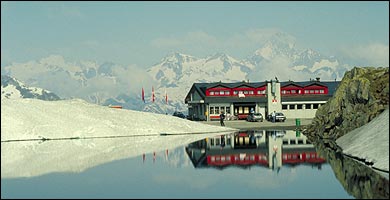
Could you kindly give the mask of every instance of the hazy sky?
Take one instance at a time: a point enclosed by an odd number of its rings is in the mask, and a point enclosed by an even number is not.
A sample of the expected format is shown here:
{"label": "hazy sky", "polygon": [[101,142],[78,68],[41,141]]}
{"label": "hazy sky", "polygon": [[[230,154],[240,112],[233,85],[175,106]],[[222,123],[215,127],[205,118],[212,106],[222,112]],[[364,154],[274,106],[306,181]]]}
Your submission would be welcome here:
{"label": "hazy sky", "polygon": [[124,65],[136,65],[140,67],[148,67],[158,62],[169,53],[175,51],[199,57],[204,57],[219,52],[226,53],[237,59],[246,58],[259,49],[267,37],[277,32],[282,32],[294,37],[299,48],[311,48],[325,55],[365,61],[369,63],[379,60],[388,65],[389,43],[389,2],[382,1],[374,2],[240,2],[136,2],[32,2],[7,2],[1,1],[1,66],[14,62],[24,62],[40,59],[53,54],[62,56],[68,61],[91,60],[100,62],[109,61]]}

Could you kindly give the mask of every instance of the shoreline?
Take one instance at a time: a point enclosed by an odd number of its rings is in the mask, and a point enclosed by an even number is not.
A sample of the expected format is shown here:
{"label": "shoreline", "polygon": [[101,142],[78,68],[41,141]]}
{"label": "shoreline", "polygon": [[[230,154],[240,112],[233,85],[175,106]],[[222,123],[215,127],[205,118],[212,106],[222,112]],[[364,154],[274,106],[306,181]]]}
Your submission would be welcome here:
{"label": "shoreline", "polygon": [[[294,130],[300,130],[311,123],[313,119],[311,118],[303,118],[305,119],[300,119],[300,126],[296,126],[296,120],[294,119],[288,119],[287,118],[285,122],[277,122],[273,123],[265,120],[262,122],[249,122],[245,120],[225,120],[224,123],[226,127],[239,129],[242,130],[252,129],[261,130],[270,130],[274,129],[279,130],[279,129]],[[217,126],[221,126],[219,121],[200,121],[201,123],[211,125]]]}

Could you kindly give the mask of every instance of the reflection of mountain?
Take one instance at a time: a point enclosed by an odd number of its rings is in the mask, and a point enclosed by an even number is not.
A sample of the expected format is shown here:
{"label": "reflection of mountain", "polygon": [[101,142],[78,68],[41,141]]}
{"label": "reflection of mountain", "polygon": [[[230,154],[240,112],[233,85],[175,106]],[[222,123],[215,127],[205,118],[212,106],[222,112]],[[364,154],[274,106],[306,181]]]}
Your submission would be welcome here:
{"label": "reflection of mountain", "polygon": [[230,166],[246,168],[257,165],[279,170],[282,166],[294,166],[303,164],[316,165],[320,170],[322,165],[326,160],[318,155],[313,145],[300,132],[290,131],[240,131],[240,132],[227,135],[222,135],[198,141],[190,144],[186,147],[186,151],[195,168],[212,167],[219,169],[223,169]]}
{"label": "reflection of mountain", "polygon": [[179,168],[186,167],[191,165],[191,161],[188,158],[184,150],[184,146],[182,147],[177,148],[173,149],[170,149],[168,155],[166,156],[166,160],[169,165],[174,167]]}
{"label": "reflection of mountain", "polygon": [[334,141],[326,140],[318,140],[314,142],[316,146],[320,155],[325,157],[329,162],[333,170],[335,175],[342,185],[347,192],[353,196],[358,199],[389,199],[389,181],[388,177],[389,173],[381,172],[376,172],[371,168],[353,159],[341,154],[340,151],[335,151],[335,147],[337,150],[337,145]]}

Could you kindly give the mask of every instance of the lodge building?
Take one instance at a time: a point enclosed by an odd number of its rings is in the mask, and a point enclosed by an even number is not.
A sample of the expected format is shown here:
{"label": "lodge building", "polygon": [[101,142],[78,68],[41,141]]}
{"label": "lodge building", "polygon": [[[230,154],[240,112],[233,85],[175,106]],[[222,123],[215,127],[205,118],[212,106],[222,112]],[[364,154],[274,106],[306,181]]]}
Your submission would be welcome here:
{"label": "lodge building", "polygon": [[224,112],[228,121],[233,116],[238,119],[245,119],[252,109],[255,113],[260,113],[265,117],[274,111],[283,113],[287,118],[313,118],[318,108],[322,105],[326,103],[328,99],[332,97],[340,81],[328,81],[324,82],[317,78],[314,80],[299,82],[290,81],[280,82],[276,79],[270,81],[258,82],[252,82],[247,81],[232,83],[224,83],[220,82],[208,83],[194,83],[185,98],[185,102],[188,106],[188,114],[191,119],[196,120],[219,120],[219,116],[220,112]]}

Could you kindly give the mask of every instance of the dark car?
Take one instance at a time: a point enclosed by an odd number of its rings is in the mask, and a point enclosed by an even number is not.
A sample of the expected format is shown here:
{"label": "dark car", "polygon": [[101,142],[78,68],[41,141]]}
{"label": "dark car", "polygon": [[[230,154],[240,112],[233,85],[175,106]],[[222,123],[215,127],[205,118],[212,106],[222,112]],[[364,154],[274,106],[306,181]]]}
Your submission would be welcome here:
{"label": "dark car", "polygon": [[252,122],[259,122],[257,121],[263,122],[263,117],[261,113],[252,113],[254,114],[249,114],[246,119],[247,121]]}
{"label": "dark car", "polygon": [[[284,114],[280,112],[276,112],[275,115],[275,121],[278,121],[283,122],[287,119],[286,118]],[[272,121],[272,113],[268,115],[268,121]]]}
{"label": "dark car", "polygon": [[179,117],[184,119],[187,117],[181,112],[175,111],[173,114],[173,116]]}

